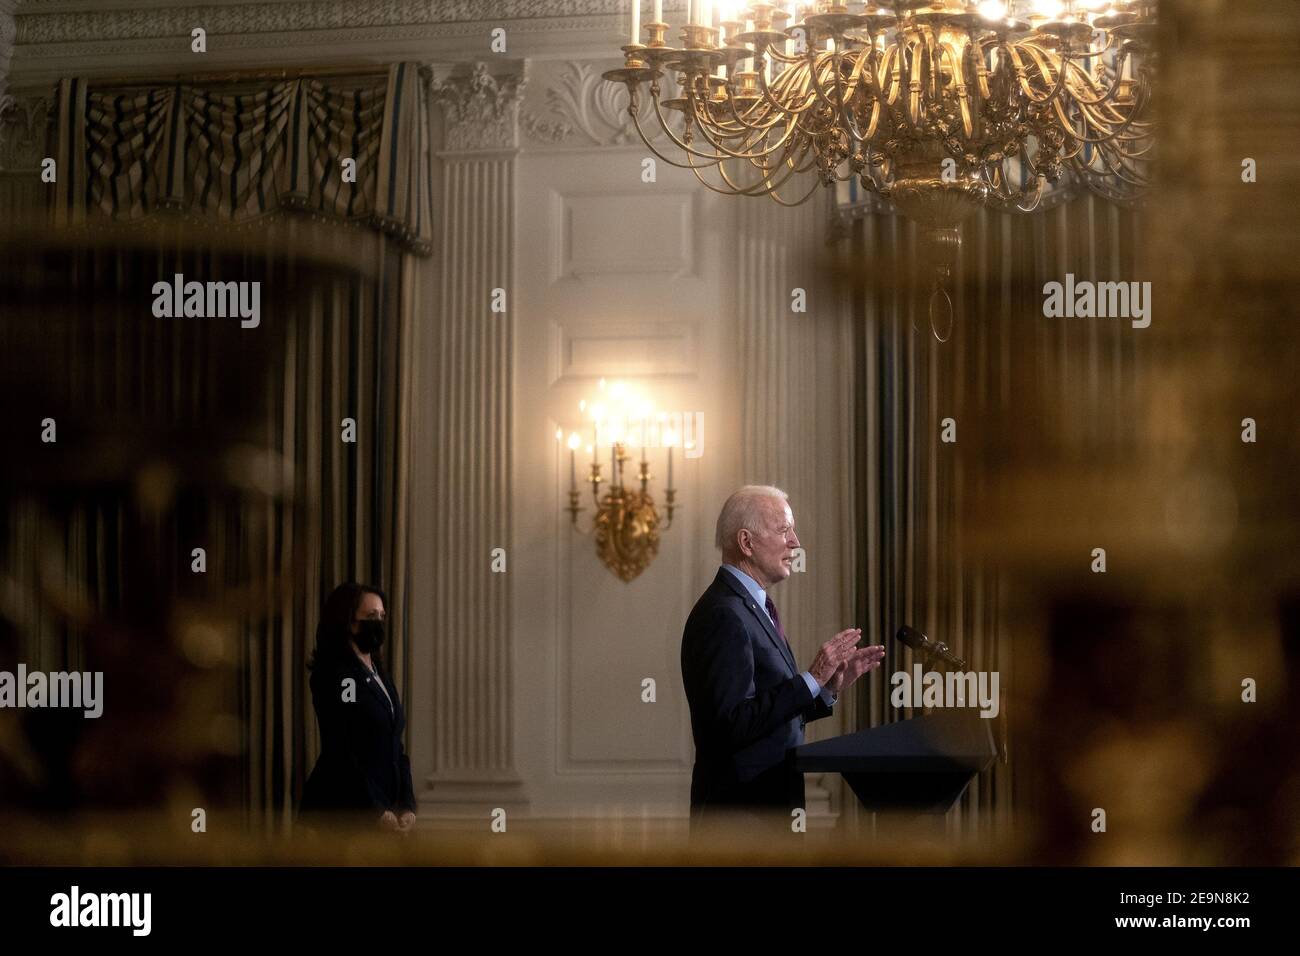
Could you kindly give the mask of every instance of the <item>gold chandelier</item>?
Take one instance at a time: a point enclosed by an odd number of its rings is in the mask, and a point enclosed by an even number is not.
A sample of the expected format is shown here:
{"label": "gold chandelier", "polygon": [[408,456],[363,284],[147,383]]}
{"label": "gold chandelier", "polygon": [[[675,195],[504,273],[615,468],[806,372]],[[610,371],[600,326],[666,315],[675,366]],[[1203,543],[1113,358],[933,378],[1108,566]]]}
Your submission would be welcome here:
{"label": "gold chandelier", "polygon": [[[639,0],[631,0],[632,27],[623,67],[603,74],[607,80],[627,85],[630,117],[645,144],[664,162],[689,169],[709,189],[734,195],[767,196],[786,206],[805,202],[818,188],[853,178],[919,224],[925,253],[935,267],[930,323],[952,306],[945,287],[960,244],[959,223],[980,205],[1031,212],[1049,185],[1069,177],[1116,201],[1135,200],[1148,184],[1154,130],[1146,117],[1154,75],[1155,0],[897,0],[879,5],[820,0],[813,4],[691,0],[680,49],[668,45],[660,0],[641,40]],[[816,172],[811,185],[799,197],[784,194],[797,173]],[[654,132],[642,128],[642,88],[647,82]],[[654,143],[663,134],[682,158],[665,156]],[[665,95],[664,71],[676,74],[672,95]]]}

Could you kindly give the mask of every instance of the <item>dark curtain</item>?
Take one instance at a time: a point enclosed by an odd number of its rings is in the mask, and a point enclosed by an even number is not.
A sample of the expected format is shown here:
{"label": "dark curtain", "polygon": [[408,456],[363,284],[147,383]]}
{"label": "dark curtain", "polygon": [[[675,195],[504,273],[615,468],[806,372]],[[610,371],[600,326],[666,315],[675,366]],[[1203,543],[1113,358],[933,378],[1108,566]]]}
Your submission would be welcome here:
{"label": "dark curtain", "polygon": [[[13,656],[30,667],[103,669],[109,697],[103,719],[80,726],[59,753],[37,753],[55,763],[29,781],[34,801],[143,806],[193,789],[195,805],[243,811],[267,825],[286,817],[317,750],[305,668],[321,603],[330,589],[346,579],[376,582],[390,594],[391,642],[385,652],[400,689],[407,680],[407,507],[410,347],[400,305],[406,260],[376,239],[370,256],[359,255],[355,243],[322,261],[322,238],[311,254],[258,247],[193,244],[187,232],[182,241],[51,248],[34,241],[8,248],[20,269],[10,274],[0,346],[5,351],[6,395],[21,409],[6,426],[20,453],[5,471],[2,573],[10,586],[3,612],[14,636]],[[261,325],[244,330],[236,319],[154,318],[152,283],[175,274],[262,283]],[[44,446],[38,437],[47,418],[57,425],[56,443]],[[355,419],[355,444],[342,441],[344,418]],[[195,572],[193,548],[204,548],[207,569]]]}
{"label": "dark curtain", "polygon": [[[1073,273],[1078,280],[1132,279],[1139,224],[1138,214],[1087,195],[1026,216],[980,210],[962,226],[963,243],[950,285],[954,323],[950,341],[938,342],[930,331],[931,264],[919,254],[916,225],[886,208],[868,210],[854,220],[847,244],[854,273],[856,402],[856,508],[866,518],[857,538],[859,567],[867,570],[857,597],[859,619],[870,621],[870,638],[888,647],[883,681],[859,691],[866,727],[921,714],[920,708],[900,712],[890,705],[888,675],[913,668],[912,653],[893,639],[899,626],[907,623],[948,644],[977,671],[998,671],[1003,698],[994,731],[1002,756],[963,798],[956,813],[966,827],[991,827],[1009,818],[1017,748],[1007,732],[1014,703],[1014,639],[1002,612],[1010,582],[986,541],[967,540],[965,516],[979,510],[985,464],[1008,428],[1041,428],[1066,457],[1085,455],[1128,406],[1135,363],[1132,332],[1126,319],[1049,319],[1042,316],[1043,284]],[[1028,422],[1019,413],[1020,407],[1089,409],[1082,427],[1048,413]],[[956,443],[940,442],[943,419],[955,420]],[[1033,382],[1034,402],[1012,390],[1012,382]]]}
{"label": "dark curtain", "polygon": [[[50,136],[61,170],[55,213],[63,228],[7,231],[3,339],[6,407],[26,408],[5,424],[18,453],[1,477],[0,576],[5,582],[0,653],[48,669],[100,666],[111,697],[103,719],[37,737],[10,794],[19,806],[201,806],[237,813],[249,824],[276,830],[286,825],[319,749],[305,671],[321,604],[331,588],[348,579],[372,582],[388,591],[390,628],[385,660],[405,700],[410,698],[408,623],[408,475],[413,386],[413,324],[431,235],[426,94],[418,66],[398,64],[383,75],[336,85],[308,79],[207,89],[171,86],[116,92],[65,80]],[[179,275],[202,282],[257,281],[262,291],[260,325],[242,329],[237,318],[155,317],[153,284]],[[341,156],[358,158],[358,183],[340,181]],[[58,420],[57,444],[40,443],[41,421]],[[195,547],[206,549],[206,573],[190,570]],[[343,442],[343,419],[355,420],[355,443]]]}

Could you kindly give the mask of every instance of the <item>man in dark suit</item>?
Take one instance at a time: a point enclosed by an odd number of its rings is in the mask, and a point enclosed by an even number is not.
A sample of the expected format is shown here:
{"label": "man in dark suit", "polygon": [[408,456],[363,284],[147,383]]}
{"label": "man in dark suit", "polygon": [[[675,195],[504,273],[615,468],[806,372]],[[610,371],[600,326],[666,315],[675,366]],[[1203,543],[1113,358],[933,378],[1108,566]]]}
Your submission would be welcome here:
{"label": "man in dark suit", "polygon": [[722,553],[723,565],[688,617],[683,637],[681,662],[696,751],[691,790],[692,815],[697,821],[718,808],[782,815],[804,806],[804,778],[792,765],[793,748],[803,743],[806,722],[829,716],[839,693],[883,661],[884,647],[855,648],[862,631],[850,627],[824,643],[809,668],[800,672],[768,590],[790,575],[794,549],[800,547],[786,493],[770,486],[745,486],[730,496],[719,515],[715,543]]}

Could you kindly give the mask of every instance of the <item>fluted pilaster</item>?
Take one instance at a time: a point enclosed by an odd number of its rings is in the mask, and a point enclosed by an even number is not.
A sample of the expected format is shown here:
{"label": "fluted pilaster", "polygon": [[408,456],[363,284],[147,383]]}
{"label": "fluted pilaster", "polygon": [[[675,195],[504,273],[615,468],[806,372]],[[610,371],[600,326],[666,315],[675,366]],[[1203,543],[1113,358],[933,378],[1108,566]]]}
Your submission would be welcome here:
{"label": "fluted pilaster", "polygon": [[[426,804],[459,804],[467,814],[487,813],[493,806],[519,798],[513,743],[510,600],[512,409],[516,120],[523,79],[518,74],[492,77],[480,63],[468,75],[435,81],[433,92],[445,118],[442,176],[437,396],[432,409],[436,490],[434,605],[432,699],[433,769],[427,780]],[[492,555],[496,548],[504,549],[505,573],[494,572]]]}

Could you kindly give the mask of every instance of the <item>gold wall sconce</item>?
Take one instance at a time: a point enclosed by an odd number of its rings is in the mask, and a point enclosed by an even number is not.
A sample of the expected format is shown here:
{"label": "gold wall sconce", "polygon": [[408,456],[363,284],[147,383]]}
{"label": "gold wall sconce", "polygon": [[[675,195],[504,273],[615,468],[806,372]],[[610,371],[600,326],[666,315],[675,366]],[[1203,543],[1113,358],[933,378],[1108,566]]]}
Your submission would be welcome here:
{"label": "gold wall sconce", "polygon": [[[573,529],[593,536],[598,557],[620,579],[629,583],[647,569],[658,553],[661,532],[671,527],[675,510],[679,507],[673,485],[674,449],[681,438],[668,415],[635,396],[623,383],[614,382],[607,395],[612,407],[605,405],[605,395],[589,406],[585,399],[579,403],[579,413],[589,416],[592,442],[585,447],[590,459],[586,481],[591,487],[594,515],[589,528],[582,529],[577,516],[586,509],[580,504],[576,458],[583,441],[577,431],[570,432],[566,442],[570,452],[569,512]],[[646,447],[665,447],[667,452],[667,481],[663,493],[663,520],[649,487],[653,479]],[[640,446],[640,457],[633,487],[625,482],[626,463],[633,459],[629,449]],[[609,446],[609,471],[607,487],[602,495],[601,486],[606,483],[598,449]],[[563,428],[556,430],[557,441],[565,442]],[[598,388],[605,393],[605,379],[600,379]]]}

